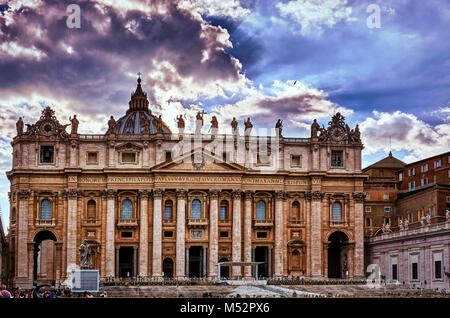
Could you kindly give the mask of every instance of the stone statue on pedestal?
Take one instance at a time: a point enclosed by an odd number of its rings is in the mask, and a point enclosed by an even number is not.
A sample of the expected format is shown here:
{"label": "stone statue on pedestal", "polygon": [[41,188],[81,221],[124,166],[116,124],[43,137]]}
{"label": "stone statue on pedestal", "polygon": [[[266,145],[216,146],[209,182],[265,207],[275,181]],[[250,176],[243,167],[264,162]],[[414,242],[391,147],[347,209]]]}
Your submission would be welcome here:
{"label": "stone statue on pedestal", "polygon": [[316,138],[318,137],[318,133],[320,128],[319,124],[318,124],[316,119],[315,118],[311,126],[311,138]]}
{"label": "stone statue on pedestal", "polygon": [[85,238],[82,244],[81,244],[79,248],[80,254],[80,268],[83,269],[90,269],[92,265],[92,251],[86,239]]}
{"label": "stone statue on pedestal", "polygon": [[79,123],[78,118],[77,120],[76,115],[74,115],[73,120],[70,116],[69,119],[70,122],[71,120],[71,134],[77,134],[78,127]]}
{"label": "stone statue on pedestal", "polygon": [[238,133],[238,122],[237,122],[235,117],[233,117],[233,119],[231,123],[232,130],[232,134],[235,135],[239,134]]}
{"label": "stone statue on pedestal", "polygon": [[19,119],[16,124],[17,132],[17,136],[19,136],[23,135],[23,131],[24,125],[22,118],[23,117],[19,117]]}

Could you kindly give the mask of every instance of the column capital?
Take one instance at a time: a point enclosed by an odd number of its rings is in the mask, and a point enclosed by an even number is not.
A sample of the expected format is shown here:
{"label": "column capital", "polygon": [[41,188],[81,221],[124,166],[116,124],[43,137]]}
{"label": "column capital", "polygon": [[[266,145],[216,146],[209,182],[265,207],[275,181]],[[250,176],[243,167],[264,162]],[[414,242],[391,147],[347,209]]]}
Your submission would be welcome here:
{"label": "column capital", "polygon": [[68,188],[63,191],[63,197],[69,199],[77,199],[81,197],[82,193],[82,192],[80,189],[76,188]]}
{"label": "column capital", "polygon": [[153,190],[153,196],[154,198],[158,198],[161,199],[164,192],[164,189],[160,188],[156,188],[154,189]]}
{"label": "column capital", "polygon": [[219,195],[220,190],[216,189],[211,189],[210,191],[209,189],[209,194],[211,199],[217,200]]}
{"label": "column capital", "polygon": [[25,200],[29,199],[30,196],[32,192],[30,189],[20,189],[17,193],[20,200]]}
{"label": "column capital", "polygon": [[233,199],[241,199],[243,191],[239,189],[234,190],[232,191],[232,195]]}
{"label": "column capital", "polygon": [[245,196],[245,200],[252,200],[254,196],[255,192],[254,190],[248,190],[244,191]]}
{"label": "column capital", "polygon": [[365,198],[365,193],[363,192],[354,192],[353,195],[353,199],[357,202],[363,202]]}
{"label": "column capital", "polygon": [[188,191],[187,189],[176,189],[176,194],[178,199],[185,199],[185,197]]}
{"label": "column capital", "polygon": [[102,192],[102,197],[106,199],[113,199],[115,198],[117,194],[117,190],[115,189],[104,189]]}
{"label": "column capital", "polygon": [[324,192],[322,191],[311,191],[306,193],[306,199],[309,200],[316,200],[321,201],[324,196]]}
{"label": "column capital", "polygon": [[286,191],[280,190],[276,191],[275,192],[275,198],[278,200],[282,200],[286,198],[286,193],[287,195]]}
{"label": "column capital", "polygon": [[148,199],[149,196],[151,196],[152,192],[153,191],[149,190],[144,189],[142,190],[137,191],[139,192],[139,197],[140,195],[141,199]]}

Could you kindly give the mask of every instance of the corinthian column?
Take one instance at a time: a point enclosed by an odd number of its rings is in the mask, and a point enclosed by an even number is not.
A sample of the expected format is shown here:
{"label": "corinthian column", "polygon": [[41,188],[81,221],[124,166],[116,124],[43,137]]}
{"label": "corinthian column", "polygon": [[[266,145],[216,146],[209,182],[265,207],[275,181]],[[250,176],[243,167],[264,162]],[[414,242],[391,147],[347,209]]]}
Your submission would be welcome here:
{"label": "corinthian column", "polygon": [[106,264],[105,277],[115,276],[114,267],[116,261],[115,258],[115,229],[114,225],[115,217],[115,203],[117,190],[109,189],[106,192],[107,201],[106,222],[106,240],[105,253],[106,257],[105,262]]}
{"label": "corinthian column", "polygon": [[138,276],[144,277],[148,277],[148,202],[149,190],[142,190],[138,193],[140,193],[140,204],[141,202],[140,211],[140,221],[139,226],[140,224],[139,241],[139,261],[138,272],[139,270]]}
{"label": "corinthian column", "polygon": [[187,273],[185,273],[185,214],[186,196],[187,190],[183,189],[177,189],[177,225],[176,248],[176,278],[184,278]]}
{"label": "corinthian column", "polygon": [[71,273],[73,269],[76,269],[77,243],[77,203],[80,193],[80,189],[67,189],[66,194],[68,201],[67,224],[67,237],[66,246],[67,252],[66,256],[67,262],[67,277],[71,277]]}
{"label": "corinthian column", "polygon": [[27,189],[28,190],[19,190],[18,195],[19,202],[18,211],[18,226],[17,243],[18,247],[17,256],[17,273],[15,279],[15,285],[20,287],[20,284],[32,279],[32,277],[28,278],[28,251],[27,247],[28,235],[28,200],[31,194],[31,191]]}
{"label": "corinthian column", "polygon": [[355,200],[354,207],[355,240],[354,257],[354,274],[356,278],[364,278],[364,240],[363,207],[363,203],[365,195],[361,192],[353,193],[354,202]]}
{"label": "corinthian column", "polygon": [[274,275],[278,277],[283,276],[283,245],[284,247],[283,238],[283,201],[285,197],[284,191],[276,191],[275,194],[275,248],[274,257],[275,263],[274,270],[275,268]]}
{"label": "corinthian column", "polygon": [[152,266],[152,277],[162,277],[162,260],[161,262],[162,254],[162,197],[163,189],[154,189],[153,196],[154,200],[153,221],[153,229]]}
{"label": "corinthian column", "polygon": [[[232,241],[232,262],[241,262],[241,200],[242,190],[234,190],[232,194],[233,200],[233,218]],[[232,276],[241,276],[241,268],[233,265],[232,270]]]}
{"label": "corinthian column", "polygon": [[[251,238],[252,218],[252,209],[253,191],[245,191],[244,224],[244,262],[252,262],[252,242]],[[251,267],[246,266],[244,269],[244,277],[251,277],[252,275],[251,271]]]}
{"label": "corinthian column", "polygon": [[209,258],[208,273],[208,277],[213,278],[217,278],[217,268],[216,264],[218,263],[218,213],[219,215],[218,206],[218,197],[219,191],[214,189],[215,190],[210,190],[210,213],[209,244],[209,249],[210,253]]}
{"label": "corinthian column", "polygon": [[314,191],[307,193],[307,198],[311,203],[311,236],[310,240],[311,244],[311,275],[314,277],[322,277],[322,248],[321,225],[321,215],[322,199],[325,194],[321,191]]}

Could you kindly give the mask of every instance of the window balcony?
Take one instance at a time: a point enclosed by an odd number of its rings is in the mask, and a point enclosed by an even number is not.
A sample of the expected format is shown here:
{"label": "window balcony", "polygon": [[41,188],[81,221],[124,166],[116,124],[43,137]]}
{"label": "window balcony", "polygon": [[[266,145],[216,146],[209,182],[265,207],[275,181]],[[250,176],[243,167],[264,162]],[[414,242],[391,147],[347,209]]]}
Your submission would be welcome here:
{"label": "window balcony", "polygon": [[253,227],[258,228],[269,228],[273,226],[273,220],[271,219],[254,219],[253,222]]}
{"label": "window balcony", "polygon": [[54,227],[56,225],[56,221],[53,217],[52,219],[48,219],[44,220],[40,219],[36,219],[35,226],[38,227]]}
{"label": "window balcony", "polygon": [[333,227],[344,227],[348,225],[347,222],[343,221],[341,221],[331,220],[330,222],[330,226]]}
{"label": "window balcony", "polygon": [[206,218],[192,218],[188,219],[188,227],[193,228],[206,228],[208,224],[208,219]]}
{"label": "window balcony", "polygon": [[304,220],[296,219],[291,219],[289,225],[297,227],[300,227],[305,225],[305,221]]}
{"label": "window balcony", "polygon": [[117,226],[123,228],[133,228],[138,226],[138,223],[136,218],[132,218],[130,219],[119,219],[117,222]]}
{"label": "window balcony", "polygon": [[85,226],[100,226],[101,224],[100,225],[100,220],[98,219],[91,218],[83,220],[82,225]]}

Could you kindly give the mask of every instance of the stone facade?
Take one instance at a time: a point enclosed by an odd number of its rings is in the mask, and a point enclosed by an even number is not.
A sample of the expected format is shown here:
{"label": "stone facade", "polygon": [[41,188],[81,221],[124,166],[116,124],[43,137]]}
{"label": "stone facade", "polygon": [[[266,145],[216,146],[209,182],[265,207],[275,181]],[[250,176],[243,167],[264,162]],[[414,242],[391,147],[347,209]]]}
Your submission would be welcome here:
{"label": "stone facade", "polygon": [[[350,129],[338,112],[325,128],[319,128],[316,122],[312,125],[311,138],[287,138],[282,135],[281,120],[276,127],[276,134],[269,136],[240,135],[237,128],[230,134],[200,134],[201,120],[197,121],[196,134],[184,132],[184,122],[178,118],[178,133],[174,133],[148,109],[148,100],[138,81],[138,87],[133,95],[126,115],[117,121],[110,119],[108,131],[102,135],[78,134],[78,122],[72,119],[71,135],[67,133],[50,108],[43,110],[41,119],[24,132],[18,124],[18,134],[13,141],[13,165],[7,176],[11,183],[11,216],[9,238],[12,254],[9,264],[9,272],[16,286],[29,287],[40,278],[37,263],[43,254],[39,248],[46,240],[53,240],[51,273],[46,274],[58,285],[68,280],[72,268],[79,268],[79,245],[86,238],[93,251],[93,268],[98,269],[101,277],[203,277],[213,279],[217,277],[217,262],[222,261],[262,261],[258,271],[262,276],[364,277],[363,224],[363,181],[367,176],[361,172],[361,143],[358,127]],[[233,267],[227,275],[248,277],[252,274],[249,268]]]}

